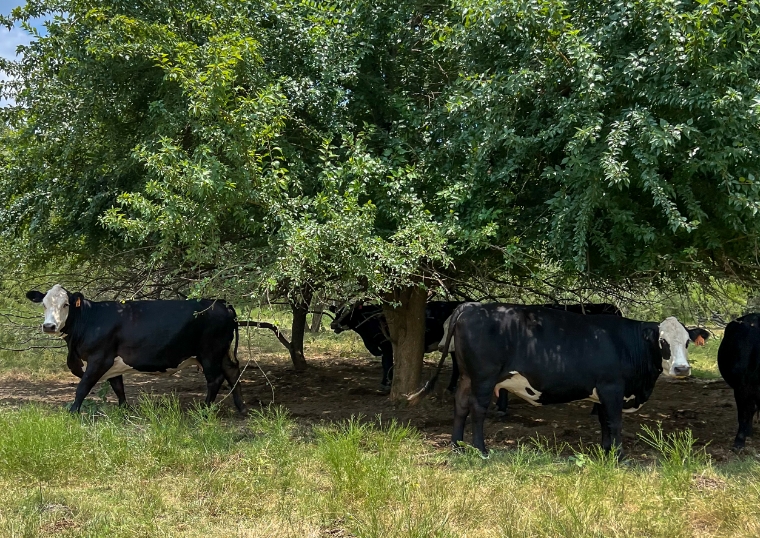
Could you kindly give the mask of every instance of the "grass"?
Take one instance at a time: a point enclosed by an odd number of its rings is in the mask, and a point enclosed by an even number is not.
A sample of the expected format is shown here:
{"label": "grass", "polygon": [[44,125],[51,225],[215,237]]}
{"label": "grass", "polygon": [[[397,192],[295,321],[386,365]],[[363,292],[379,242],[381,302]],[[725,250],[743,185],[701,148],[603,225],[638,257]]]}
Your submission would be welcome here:
{"label": "grass", "polygon": [[565,459],[538,441],[495,453],[485,461],[472,451],[457,455],[429,448],[413,429],[400,424],[354,419],[337,424],[300,427],[280,408],[262,410],[242,422],[201,408],[183,414],[173,398],[144,398],[129,412],[108,406],[91,415],[73,418],[64,412],[35,406],[0,411],[0,536],[354,536],[358,537],[499,536],[752,536],[760,533],[759,490],[760,464],[749,458],[727,466],[712,465],[707,456],[693,448],[689,435],[667,436],[654,430],[647,435],[662,457],[654,465],[621,465],[594,450]]}

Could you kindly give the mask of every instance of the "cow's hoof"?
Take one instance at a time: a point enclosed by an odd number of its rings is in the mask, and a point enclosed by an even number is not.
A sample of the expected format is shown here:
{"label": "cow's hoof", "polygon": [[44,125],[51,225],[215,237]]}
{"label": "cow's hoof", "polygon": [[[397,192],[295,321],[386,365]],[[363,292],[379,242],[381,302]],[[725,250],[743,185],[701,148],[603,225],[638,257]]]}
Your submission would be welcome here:
{"label": "cow's hoof", "polygon": [[488,450],[484,450],[486,451],[478,451],[479,454],[481,459],[486,460],[490,459],[490,454]]}
{"label": "cow's hoof", "polygon": [[494,414],[495,418],[498,420],[503,420],[507,418],[508,416],[508,411],[496,410]]}
{"label": "cow's hoof", "polygon": [[378,390],[379,390],[380,393],[385,394],[389,394],[391,391],[391,387],[392,386],[388,385],[381,384]]}
{"label": "cow's hoof", "polygon": [[741,454],[744,452],[745,448],[745,446],[743,445],[739,446],[735,445],[731,448],[731,451],[737,454]]}

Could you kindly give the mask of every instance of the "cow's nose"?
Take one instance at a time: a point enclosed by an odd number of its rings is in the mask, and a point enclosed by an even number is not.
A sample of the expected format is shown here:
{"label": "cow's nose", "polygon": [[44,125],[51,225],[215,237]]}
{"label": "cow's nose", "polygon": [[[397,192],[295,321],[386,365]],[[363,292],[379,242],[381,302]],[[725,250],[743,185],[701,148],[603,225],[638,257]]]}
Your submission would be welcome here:
{"label": "cow's nose", "polygon": [[677,376],[682,377],[686,377],[690,376],[691,370],[690,366],[675,366],[674,369],[674,374]]}
{"label": "cow's nose", "polygon": [[43,323],[42,328],[43,332],[48,333],[54,333],[57,326],[53,323]]}
{"label": "cow's nose", "polygon": [[338,324],[333,323],[332,325],[331,323],[331,329],[337,334],[341,332],[342,332],[342,327]]}

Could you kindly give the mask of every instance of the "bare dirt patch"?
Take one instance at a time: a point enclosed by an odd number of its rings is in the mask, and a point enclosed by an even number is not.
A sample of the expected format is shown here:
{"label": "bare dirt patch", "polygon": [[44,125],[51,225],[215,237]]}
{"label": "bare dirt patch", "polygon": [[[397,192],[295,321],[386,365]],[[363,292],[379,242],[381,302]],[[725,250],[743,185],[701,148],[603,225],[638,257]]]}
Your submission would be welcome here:
{"label": "bare dirt patch", "polygon": [[[260,357],[258,362],[274,387],[274,394],[261,371],[251,362],[242,381],[243,396],[251,408],[273,404],[284,406],[299,423],[306,424],[339,421],[358,415],[371,419],[380,416],[384,422],[393,419],[410,424],[419,429],[431,444],[441,447],[448,445],[453,415],[453,397],[444,390],[450,375],[450,367],[443,372],[435,394],[413,408],[395,406],[378,390],[381,371],[379,361],[365,358],[354,359],[327,355],[309,359],[310,368],[305,372],[295,372],[288,360],[274,354]],[[624,415],[624,447],[631,458],[647,460],[652,457],[651,450],[637,437],[643,424],[654,428],[659,421],[666,433],[691,428],[699,446],[705,446],[715,461],[721,461],[735,457],[729,450],[736,428],[736,413],[731,389],[721,380],[673,380],[660,377],[651,400],[637,413]],[[590,415],[591,403],[583,402],[537,408],[511,396],[508,417],[498,419],[492,411],[486,423],[487,444],[491,448],[505,448],[538,436],[547,439],[550,445],[565,443],[577,448],[600,442],[600,429],[597,417]],[[7,377],[0,378],[0,405],[16,406],[33,401],[61,407],[73,400],[77,379],[71,376],[41,380]],[[155,394],[175,393],[185,407],[204,400],[205,382],[202,373],[189,369],[172,376],[137,375],[125,378],[127,397],[133,402],[140,393]],[[433,361],[426,361],[423,378],[427,379],[433,372]],[[231,398],[227,398],[222,405],[231,407]],[[468,426],[466,440],[472,435]],[[227,394],[224,388],[219,399]],[[751,439],[747,448],[752,451]]]}

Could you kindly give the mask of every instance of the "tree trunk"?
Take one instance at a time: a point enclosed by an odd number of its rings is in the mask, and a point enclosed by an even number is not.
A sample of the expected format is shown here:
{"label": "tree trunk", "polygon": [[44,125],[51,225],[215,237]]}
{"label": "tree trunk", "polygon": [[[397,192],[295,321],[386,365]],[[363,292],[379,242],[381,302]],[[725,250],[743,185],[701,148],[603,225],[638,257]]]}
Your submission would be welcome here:
{"label": "tree trunk", "polygon": [[388,332],[393,348],[394,367],[391,394],[391,400],[395,402],[405,401],[407,395],[419,390],[424,353],[425,313],[427,295],[421,287],[415,286],[400,289],[386,296],[386,300],[401,303],[395,308],[388,304],[384,305],[383,309],[388,325]]}
{"label": "tree trunk", "polygon": [[312,321],[311,325],[310,332],[315,334],[320,332],[322,322],[324,305],[321,301],[317,300],[314,305],[312,315]]}
{"label": "tree trunk", "polygon": [[304,288],[290,300],[293,316],[290,353],[294,368],[298,371],[302,371],[306,369],[308,365],[305,359],[303,348],[305,330],[307,325],[306,320],[312,293],[311,290]]}

